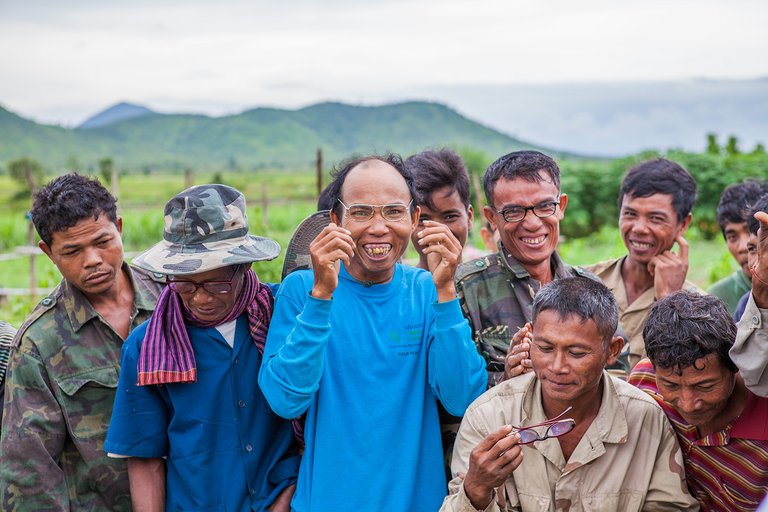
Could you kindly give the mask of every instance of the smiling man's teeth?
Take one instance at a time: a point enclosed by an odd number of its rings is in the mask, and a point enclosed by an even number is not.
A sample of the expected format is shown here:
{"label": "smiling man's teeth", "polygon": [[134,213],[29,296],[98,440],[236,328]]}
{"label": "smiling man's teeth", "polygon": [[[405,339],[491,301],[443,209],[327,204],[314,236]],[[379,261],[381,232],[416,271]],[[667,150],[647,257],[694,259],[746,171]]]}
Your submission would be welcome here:
{"label": "smiling man's teeth", "polygon": [[391,250],[391,246],[387,244],[383,244],[379,245],[370,244],[364,246],[364,249],[368,255],[377,256],[386,255]]}
{"label": "smiling man's teeth", "polygon": [[652,244],[644,243],[633,241],[631,243],[633,247],[635,247],[641,249],[648,249],[652,247]]}
{"label": "smiling man's teeth", "polygon": [[531,244],[536,244],[540,243],[544,241],[546,237],[546,235],[542,235],[542,236],[534,238],[530,238],[522,237],[521,239],[524,243]]}

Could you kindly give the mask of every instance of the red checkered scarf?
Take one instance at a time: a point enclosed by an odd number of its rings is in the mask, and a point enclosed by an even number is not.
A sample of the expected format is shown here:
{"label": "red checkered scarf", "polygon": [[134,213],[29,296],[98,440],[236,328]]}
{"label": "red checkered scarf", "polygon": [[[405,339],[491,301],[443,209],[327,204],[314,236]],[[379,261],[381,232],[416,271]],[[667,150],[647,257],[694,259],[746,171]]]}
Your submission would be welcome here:
{"label": "red checkered scarf", "polygon": [[198,320],[183,304],[178,294],[167,286],[160,295],[154,312],[150,319],[140,352],[138,364],[138,386],[176,383],[195,382],[197,370],[192,346],[185,327],[185,322],[197,327],[208,328],[227,323],[239,317],[243,312],[247,312],[250,334],[260,353],[263,354],[267,331],[271,319],[274,300],[269,287],[261,284],[253,270],[249,269],[245,276],[243,288],[232,309],[224,319],[212,322]]}

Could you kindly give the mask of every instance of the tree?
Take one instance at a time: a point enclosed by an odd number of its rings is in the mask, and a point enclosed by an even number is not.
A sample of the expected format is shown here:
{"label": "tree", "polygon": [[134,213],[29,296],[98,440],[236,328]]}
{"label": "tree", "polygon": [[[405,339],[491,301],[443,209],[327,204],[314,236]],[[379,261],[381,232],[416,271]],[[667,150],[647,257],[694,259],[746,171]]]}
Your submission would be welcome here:
{"label": "tree", "polygon": [[39,187],[42,183],[45,177],[45,170],[39,162],[28,158],[23,158],[10,162],[8,166],[10,176],[22,186],[22,191],[29,192],[35,187]]}
{"label": "tree", "polygon": [[707,133],[707,147],[706,152],[713,155],[720,155],[720,148],[717,141],[717,137],[715,133]]}
{"label": "tree", "polygon": [[740,150],[738,148],[738,140],[736,136],[731,135],[728,138],[726,149],[727,154],[732,156],[740,154]]}
{"label": "tree", "polygon": [[111,183],[112,177],[112,172],[114,164],[113,160],[108,157],[99,160],[98,164],[101,177],[102,177],[103,183],[107,184]]}

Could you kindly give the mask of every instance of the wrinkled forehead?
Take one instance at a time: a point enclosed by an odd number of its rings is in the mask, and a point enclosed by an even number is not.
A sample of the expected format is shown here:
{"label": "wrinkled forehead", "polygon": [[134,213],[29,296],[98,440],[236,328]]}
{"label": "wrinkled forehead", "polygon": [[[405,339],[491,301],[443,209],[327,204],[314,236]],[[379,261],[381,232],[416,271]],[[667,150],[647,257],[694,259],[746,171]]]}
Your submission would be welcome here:
{"label": "wrinkled forehead", "polygon": [[372,204],[409,203],[412,198],[407,184],[404,177],[391,165],[379,160],[372,160],[361,163],[351,170],[347,176],[341,188],[341,199],[348,204],[357,203]]}

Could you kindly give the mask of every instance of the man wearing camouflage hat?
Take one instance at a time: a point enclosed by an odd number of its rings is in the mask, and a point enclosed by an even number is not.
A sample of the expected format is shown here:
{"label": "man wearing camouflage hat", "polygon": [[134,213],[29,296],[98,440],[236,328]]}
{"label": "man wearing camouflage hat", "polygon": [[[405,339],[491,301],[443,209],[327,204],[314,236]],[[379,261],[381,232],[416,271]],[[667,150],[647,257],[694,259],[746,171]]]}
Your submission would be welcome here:
{"label": "man wearing camouflage hat", "polygon": [[21,327],[12,345],[6,385],[2,435],[0,442],[0,509],[24,511],[131,510],[131,505],[125,461],[106,458],[103,447],[119,375],[120,349],[130,330],[149,318],[162,285],[145,272],[127,265],[123,259],[121,235],[122,221],[117,215],[115,198],[96,180],[71,173],[55,179],[35,194],[31,217],[41,240],[39,245],[63,275],[62,281],[52,293],[41,301]]}
{"label": "man wearing camouflage hat", "polygon": [[180,193],[166,204],[163,240],[133,260],[136,266],[167,276],[168,285],[159,298],[154,315],[130,335],[123,348],[122,371],[105,449],[112,456],[127,457],[134,508],[146,510],[287,510],[298,470],[298,455],[290,423],[273,414],[263,396],[257,381],[267,329],[272,316],[273,296],[269,286],[261,283],[249,264],[277,257],[281,248],[273,240],[249,235],[243,194],[230,187],[218,184],[195,186]]}

